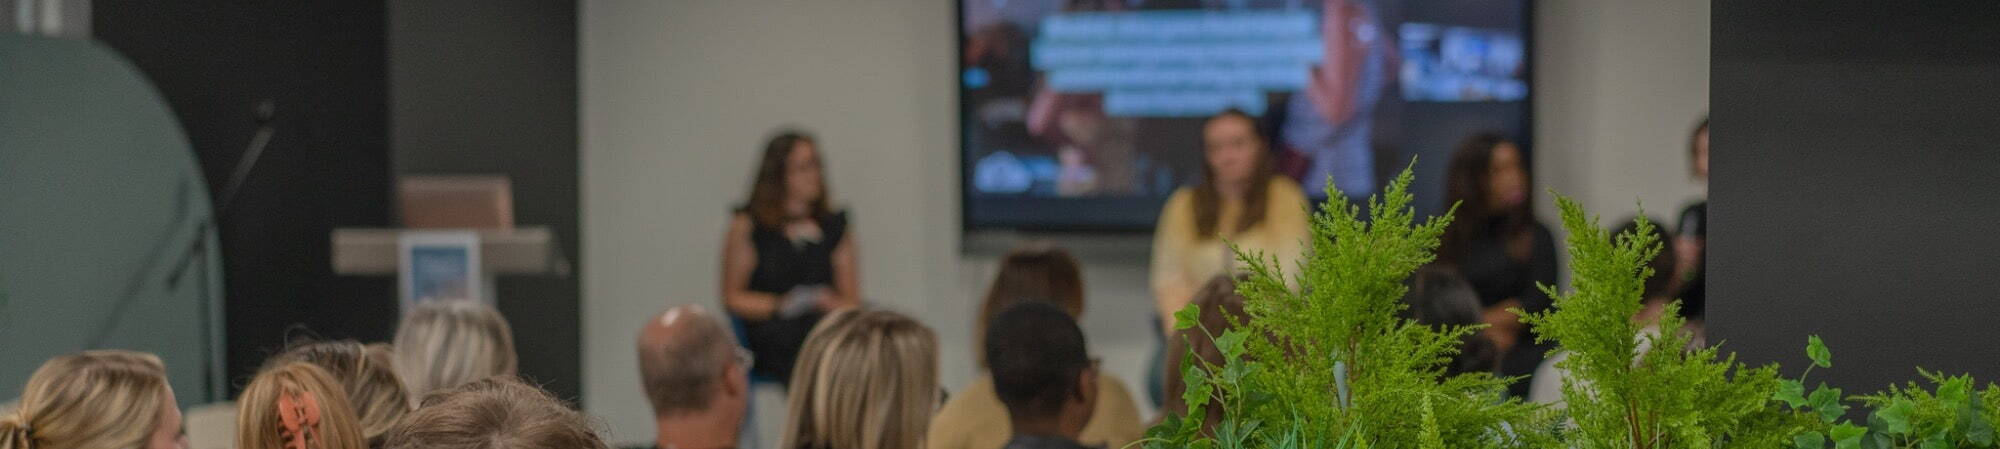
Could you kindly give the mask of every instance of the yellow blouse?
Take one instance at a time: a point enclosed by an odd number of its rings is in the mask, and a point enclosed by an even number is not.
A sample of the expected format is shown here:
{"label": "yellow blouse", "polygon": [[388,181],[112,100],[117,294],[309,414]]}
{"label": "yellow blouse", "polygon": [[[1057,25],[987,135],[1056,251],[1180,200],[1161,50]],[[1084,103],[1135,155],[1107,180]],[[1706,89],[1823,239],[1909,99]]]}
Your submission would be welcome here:
{"label": "yellow blouse", "polygon": [[[997,398],[990,374],[980,376],[962,390],[953,394],[933,418],[927,432],[926,449],[1002,449],[1013,434],[1006,406]],[[1091,417],[1080,435],[1079,442],[1114,449],[1144,437],[1144,429],[1133,398],[1122,382],[1109,375],[1099,374],[1097,400]]]}
{"label": "yellow blouse", "polygon": [[[1274,176],[1267,186],[1266,214],[1262,221],[1235,235],[1195,237],[1196,222],[1193,187],[1184,187],[1174,193],[1163,209],[1156,229],[1152,253],[1151,284],[1162,326],[1169,328],[1174,321],[1172,315],[1190,302],[1192,296],[1202,285],[1215,276],[1234,272],[1243,268],[1225,242],[1225,238],[1247,252],[1262,252],[1267,258],[1275,257],[1283,271],[1288,274],[1296,270],[1296,263],[1303,255],[1309,235],[1307,200],[1300,186],[1291,179]],[[1235,229],[1241,205],[1239,201],[1225,201],[1220,208],[1217,230]]]}

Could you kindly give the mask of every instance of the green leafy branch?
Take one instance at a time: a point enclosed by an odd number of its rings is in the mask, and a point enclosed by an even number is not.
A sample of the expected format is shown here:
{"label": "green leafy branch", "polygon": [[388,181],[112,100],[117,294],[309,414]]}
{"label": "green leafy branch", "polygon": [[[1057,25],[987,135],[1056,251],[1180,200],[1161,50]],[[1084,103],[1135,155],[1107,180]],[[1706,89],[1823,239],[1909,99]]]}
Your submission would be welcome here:
{"label": "green leafy branch", "polygon": [[[1408,188],[1414,177],[1408,167],[1378,195],[1367,199],[1367,215],[1330,184],[1326,197],[1335,199],[1312,214],[1310,250],[1288,277],[1277,261],[1231,246],[1250,273],[1238,286],[1249,320],[1218,336],[1202,331],[1225,355],[1221,365],[1191,360],[1180,371],[1188,386],[1189,416],[1170,417],[1150,431],[1147,447],[1286,447],[1294,434],[1308,447],[1329,444],[1390,448],[1545,447],[1553,443],[1553,416],[1542,407],[1501,397],[1508,380],[1481,373],[1444,378],[1445,369],[1463,337],[1477,330],[1474,326],[1431,327],[1398,317],[1407,276],[1431,260],[1450,215],[1417,221]],[[1175,318],[1180,329],[1196,328],[1197,312],[1182,311]],[[1204,433],[1200,426],[1206,413],[1222,413],[1220,424]],[[1199,407],[1215,397],[1221,410]]]}
{"label": "green leafy branch", "polygon": [[1650,449],[1718,446],[1764,448],[1791,445],[1793,436],[1813,427],[1803,414],[1784,410],[1773,401],[1781,384],[1774,365],[1753,368],[1737,362],[1734,355],[1722,356],[1715,347],[1686,351],[1690,337],[1684,330],[1678,302],[1669,303],[1653,331],[1631,319],[1642,306],[1645,279],[1655,274],[1647,265],[1662,247],[1653,224],[1642,217],[1633,231],[1614,235],[1600,227],[1598,217],[1587,214],[1575,200],[1557,195],[1571,257],[1572,291],[1564,295],[1551,286],[1541,286],[1555,300],[1553,310],[1523,316],[1534,327],[1538,342],[1558,342],[1572,354],[1558,365],[1571,375],[1562,382],[1566,413],[1576,428],[1564,435],[1571,447]]}

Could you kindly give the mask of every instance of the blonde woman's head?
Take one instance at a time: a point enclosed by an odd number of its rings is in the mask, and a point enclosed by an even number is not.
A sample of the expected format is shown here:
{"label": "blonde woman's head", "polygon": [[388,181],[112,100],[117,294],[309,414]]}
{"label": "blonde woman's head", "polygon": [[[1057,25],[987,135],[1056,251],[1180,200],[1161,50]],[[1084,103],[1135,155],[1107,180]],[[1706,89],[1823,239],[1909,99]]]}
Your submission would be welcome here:
{"label": "blonde woman's head", "polygon": [[606,449],[594,421],[545,391],[524,383],[512,376],[497,376],[434,392],[425,398],[422,406],[386,435],[383,449]]}
{"label": "blonde woman's head", "polygon": [[367,449],[367,445],[357,418],[344,390],[334,377],[316,364],[301,361],[275,364],[264,369],[255,377],[238,398],[237,449]]}
{"label": "blonde woman's head", "polygon": [[389,346],[382,344],[365,345],[352,340],[341,340],[296,344],[268,361],[267,367],[292,362],[309,362],[327,371],[344,389],[350,404],[358,417],[363,436],[373,447],[379,443],[382,436],[410,411],[411,401],[393,368],[393,355]]}
{"label": "blonde woman's head", "polygon": [[493,376],[516,374],[518,362],[509,325],[496,309],[476,301],[455,300],[426,302],[410,310],[404,317],[394,339],[396,371],[405,385],[408,396],[414,402],[431,391],[444,389]]}
{"label": "blonde woman's head", "polygon": [[879,310],[854,310],[833,314],[818,325],[805,342],[794,374],[787,421],[781,447],[832,449],[916,449],[921,447],[931,417],[940,400],[937,384],[937,345],[934,331],[898,313]]}
{"label": "blonde woman's head", "polygon": [[0,415],[0,449],[184,449],[187,445],[178,408],[160,359],[151,354],[114,350],[97,350],[56,357],[46,362],[32,374],[23,391],[18,408],[12,414]]}

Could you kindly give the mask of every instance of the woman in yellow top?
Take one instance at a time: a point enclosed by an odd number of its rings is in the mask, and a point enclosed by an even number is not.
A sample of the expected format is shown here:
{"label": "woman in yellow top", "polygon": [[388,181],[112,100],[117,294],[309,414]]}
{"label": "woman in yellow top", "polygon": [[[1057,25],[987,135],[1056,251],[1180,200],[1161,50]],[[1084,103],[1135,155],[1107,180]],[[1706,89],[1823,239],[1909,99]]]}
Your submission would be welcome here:
{"label": "woman in yellow top", "polygon": [[1174,313],[1184,307],[1203,284],[1211,278],[1243,269],[1227,244],[1232,243],[1247,252],[1278,260],[1279,267],[1287,272],[1295,270],[1309,236],[1306,198],[1297,182],[1276,174],[1268,141],[1258,130],[1256,120],[1242,111],[1231,109],[1205,120],[1202,135],[1205,159],[1202,184],[1178,189],[1167,202],[1159,218],[1152,253],[1151,286],[1164,335],[1170,332]]}
{"label": "woman in yellow top", "polygon": [[[1025,302],[1049,302],[1080,321],[1085,305],[1080,265],[1066,250],[1035,242],[1016,249],[1004,258],[975,323],[975,360],[979,361],[982,374],[948,399],[931,420],[925,449],[1001,449],[1014,434],[1008,409],[997,395],[991,374],[987,372],[984,337],[991,321],[1008,307]],[[1087,445],[1118,449],[1143,437],[1144,429],[1135,401],[1123,382],[1108,374],[1100,374],[1095,406],[1077,441]]]}

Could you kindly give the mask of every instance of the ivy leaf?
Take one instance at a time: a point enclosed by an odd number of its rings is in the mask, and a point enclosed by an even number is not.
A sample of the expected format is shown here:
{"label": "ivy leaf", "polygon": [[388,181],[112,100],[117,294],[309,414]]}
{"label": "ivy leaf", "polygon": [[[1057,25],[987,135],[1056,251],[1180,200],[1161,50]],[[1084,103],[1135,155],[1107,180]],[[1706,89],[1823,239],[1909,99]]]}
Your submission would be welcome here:
{"label": "ivy leaf", "polygon": [[1225,366],[1222,373],[1222,382],[1226,385],[1234,386],[1238,384],[1248,375],[1251,370],[1250,364],[1239,359],[1232,359]]}
{"label": "ivy leaf", "polygon": [[1174,330],[1188,330],[1199,326],[1200,312],[1200,307],[1191,303],[1174,313],[1175,321]]}
{"label": "ivy leaf", "polygon": [[1823,368],[1831,368],[1831,356],[1830,351],[1819,336],[1814,335],[1809,337],[1809,343],[1807,349],[1807,353],[1814,365]]}
{"label": "ivy leaf", "polygon": [[1217,337],[1214,342],[1218,350],[1227,359],[1235,359],[1239,358],[1243,355],[1245,348],[1243,344],[1248,334],[1240,329],[1232,329]]}
{"label": "ivy leaf", "polygon": [[1837,388],[1832,388],[1822,383],[1813,392],[1808,400],[1811,406],[1827,421],[1839,419],[1845,412],[1847,408],[1840,403],[1841,390]]}
{"label": "ivy leaf", "polygon": [[1843,422],[1835,425],[1829,430],[1829,435],[1834,442],[1836,449],[1859,449],[1863,437],[1867,432],[1866,428],[1848,423]]}
{"label": "ivy leaf", "polygon": [[1991,447],[1994,443],[1994,429],[1991,422],[1980,416],[1979,408],[1976,400],[1968,400],[1958,410],[1958,428],[1963,429],[1967,441],[1978,447]]}
{"label": "ivy leaf", "polygon": [[1960,404],[1968,401],[1971,380],[1969,376],[1960,375],[1940,383],[1937,389],[1936,397],[1941,401],[1948,404]]}
{"label": "ivy leaf", "polygon": [[1795,449],[1825,449],[1826,439],[1824,435],[1817,431],[1808,431],[1808,432],[1798,435],[1793,438]]}
{"label": "ivy leaf", "polygon": [[1934,436],[1921,443],[1918,449],[1953,449],[1950,443],[1942,436]]}
{"label": "ivy leaf", "polygon": [[1896,398],[1891,405],[1877,412],[1877,416],[1881,418],[1885,426],[1886,433],[1900,435],[1908,435],[1912,433],[1911,416],[1914,412],[1914,405],[1910,400],[1902,398]]}
{"label": "ivy leaf", "polygon": [[1801,382],[1799,380],[1787,379],[1780,379],[1778,391],[1773,395],[1773,399],[1784,402],[1794,408],[1803,408],[1807,402]]}
{"label": "ivy leaf", "polygon": [[1186,388],[1183,392],[1183,403],[1192,408],[1200,404],[1208,404],[1213,391],[1213,386],[1210,382],[1208,373],[1197,365],[1189,364],[1184,368],[1183,379]]}

